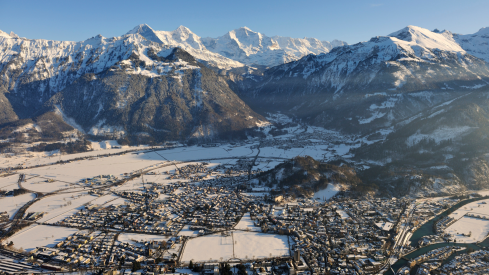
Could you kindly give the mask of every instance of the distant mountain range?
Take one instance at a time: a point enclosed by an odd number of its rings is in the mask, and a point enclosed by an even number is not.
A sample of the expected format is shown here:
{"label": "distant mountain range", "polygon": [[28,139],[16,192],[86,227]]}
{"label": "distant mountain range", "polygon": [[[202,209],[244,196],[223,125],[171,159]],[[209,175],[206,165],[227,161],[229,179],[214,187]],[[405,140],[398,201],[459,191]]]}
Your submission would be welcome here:
{"label": "distant mountain range", "polygon": [[269,37],[258,32],[255,32],[246,27],[233,30],[218,38],[201,38],[182,25],[174,31],[156,31],[146,24],[141,24],[126,34],[139,34],[149,40],[166,45],[176,47],[180,47],[188,52],[201,61],[221,69],[226,69],[245,66],[259,66],[270,67],[282,64],[299,59],[306,55],[311,54],[328,53],[333,47],[346,45],[346,42],[335,40],[333,42],[323,41],[313,38],[295,38],[275,36]]}
{"label": "distant mountain range", "polygon": [[[2,110],[0,117],[1,123],[36,117],[50,111],[58,113],[82,132],[96,135],[137,133],[162,138],[210,137],[224,129],[222,121],[228,121],[234,130],[242,130],[267,122],[252,110],[262,113],[279,111],[317,125],[357,133],[368,133],[381,128],[392,127],[422,111],[487,85],[489,71],[487,66],[489,33],[487,27],[472,35],[460,35],[445,31],[430,31],[413,25],[386,36],[380,36],[352,45],[336,40],[329,42],[311,38],[269,37],[245,27],[233,30],[218,38],[201,38],[182,25],[174,31],[156,31],[142,23],[120,37],[106,38],[99,35],[80,42],[56,41],[21,38],[13,33],[0,32],[0,86]],[[231,115],[236,106],[240,106],[235,114]]]}

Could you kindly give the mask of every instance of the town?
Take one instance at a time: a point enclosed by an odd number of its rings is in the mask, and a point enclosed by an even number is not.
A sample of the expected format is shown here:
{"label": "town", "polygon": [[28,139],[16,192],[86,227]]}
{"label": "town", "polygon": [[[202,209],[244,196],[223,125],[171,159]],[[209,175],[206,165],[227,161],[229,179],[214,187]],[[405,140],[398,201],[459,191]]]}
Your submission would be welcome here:
{"label": "town", "polygon": [[0,199],[8,211],[0,212],[0,272],[8,274],[20,273],[79,272],[90,274],[332,274],[429,274],[433,271],[449,273],[461,269],[481,272],[489,267],[484,264],[473,265],[473,258],[485,260],[485,240],[489,232],[465,230],[467,222],[487,223],[487,194],[474,192],[442,197],[400,197],[353,196],[348,188],[332,182],[317,192],[296,193],[290,186],[262,182],[259,178],[269,170],[301,153],[311,154],[317,159],[335,159],[339,154],[346,155],[355,142],[354,137],[345,141],[324,130],[290,124],[281,130],[289,134],[280,139],[255,140],[239,143],[186,146],[175,143],[153,148],[131,149],[115,147],[108,154],[90,153],[81,157],[60,156],[54,163],[45,158],[4,169],[0,177],[0,188],[5,187]]}

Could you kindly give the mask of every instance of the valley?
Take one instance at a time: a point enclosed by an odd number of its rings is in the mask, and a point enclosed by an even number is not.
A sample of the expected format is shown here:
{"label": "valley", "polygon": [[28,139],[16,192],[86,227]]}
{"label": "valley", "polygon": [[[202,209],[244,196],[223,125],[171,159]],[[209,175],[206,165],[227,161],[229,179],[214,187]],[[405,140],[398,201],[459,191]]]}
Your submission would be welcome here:
{"label": "valley", "polygon": [[489,234],[489,107],[488,27],[468,35],[411,26],[352,45],[340,40],[268,36],[243,26],[216,37],[201,37],[183,25],[172,31],[158,31],[143,23],[120,36],[106,37],[99,35],[77,42],[26,38],[0,31],[0,274],[64,272],[86,274],[272,274],[427,274],[486,273],[489,269],[488,238]]}

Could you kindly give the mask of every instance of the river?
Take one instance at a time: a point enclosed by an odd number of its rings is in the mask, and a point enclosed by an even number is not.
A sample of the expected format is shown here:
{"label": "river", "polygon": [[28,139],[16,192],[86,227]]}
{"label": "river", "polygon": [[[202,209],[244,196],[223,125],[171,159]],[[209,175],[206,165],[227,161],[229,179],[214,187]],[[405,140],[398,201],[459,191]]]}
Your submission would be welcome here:
{"label": "river", "polygon": [[[415,231],[410,239],[411,243],[413,246],[417,245],[419,240],[423,237],[427,235],[435,235],[434,226],[432,225],[442,217],[446,216],[463,206],[474,201],[485,199],[488,197],[482,197],[480,198],[475,198],[461,201],[443,212],[428,222],[423,225],[417,230]],[[445,246],[459,246],[463,247],[472,248],[475,250],[479,250],[483,247],[489,247],[489,238],[483,242],[478,245],[474,243],[470,243],[466,244],[462,243],[439,243],[426,246],[414,251],[408,254],[403,257],[407,259],[412,259],[417,257],[430,251],[431,250]],[[399,259],[393,266],[392,264],[392,269],[397,272],[398,269],[408,264],[408,261],[404,259]],[[466,250],[457,252],[452,255],[441,263],[444,264],[450,261],[456,256],[466,252]],[[390,270],[385,273],[387,275],[391,275],[394,273]],[[417,270],[414,267],[413,270]]]}

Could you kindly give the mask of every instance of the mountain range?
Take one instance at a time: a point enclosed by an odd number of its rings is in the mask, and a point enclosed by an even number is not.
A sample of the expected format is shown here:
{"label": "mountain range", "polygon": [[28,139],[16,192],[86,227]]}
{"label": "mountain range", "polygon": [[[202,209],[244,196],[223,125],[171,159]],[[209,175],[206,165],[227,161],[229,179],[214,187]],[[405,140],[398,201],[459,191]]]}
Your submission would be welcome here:
{"label": "mountain range", "polygon": [[387,194],[436,191],[448,193],[466,188],[480,188],[488,185],[489,163],[489,27],[472,34],[465,35],[410,26],[389,34],[351,45],[337,40],[329,42],[311,38],[270,37],[245,27],[233,30],[217,38],[201,38],[182,25],[174,31],[156,31],[142,23],[120,37],[107,38],[100,35],[78,42],[22,38],[14,33],[0,32],[0,137],[5,140],[17,139],[22,142],[26,137],[18,128],[29,129],[28,137],[43,140],[57,140],[67,135],[87,135],[93,138],[114,138],[134,143],[159,142],[173,140],[215,140],[243,138],[257,133],[257,127],[270,124],[266,118],[269,113],[282,113],[297,121],[364,137],[368,142],[352,151],[351,165],[365,165],[371,168],[358,172],[361,178],[371,180],[371,185],[382,184]]}
{"label": "mountain range", "polygon": [[161,139],[178,139],[190,137],[209,137],[218,133],[248,129],[266,121],[263,117],[255,113],[228,87],[226,73],[237,69],[243,72],[257,72],[272,66],[298,59],[307,54],[327,52],[335,45],[346,44],[339,41],[331,43],[314,39],[296,39],[285,37],[271,38],[245,28],[234,30],[217,39],[201,38],[182,25],[174,31],[156,31],[142,23],[120,37],[106,38],[100,35],[78,42],[22,38],[13,33],[0,32],[0,93],[2,108],[0,124],[37,117],[47,112],[55,112],[81,132],[94,135],[109,135],[122,136],[128,133],[150,136],[157,136]]}
{"label": "mountain range", "polygon": [[[471,54],[476,48],[478,53],[489,51],[489,47],[478,40],[479,35],[467,36],[456,36],[447,31],[438,33],[414,26],[409,26],[387,36],[374,37],[369,41],[334,48],[329,53],[307,56],[299,60],[273,67],[266,71],[262,79],[244,89],[240,93],[253,109],[264,111],[277,111],[309,121],[315,125],[344,130],[350,132],[368,132],[384,127],[390,127],[426,109],[459,96],[466,92],[487,86],[489,79],[489,72],[486,61]],[[467,52],[461,45],[471,50]],[[466,41],[478,41],[473,44]],[[459,44],[460,39],[466,44]],[[488,41],[489,37],[482,37]]]}

